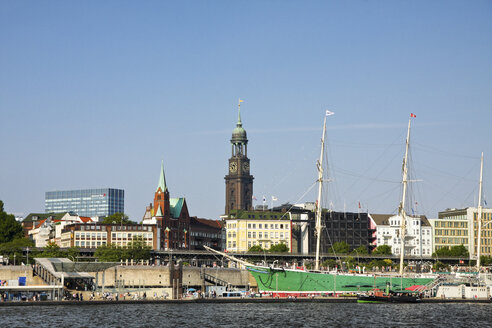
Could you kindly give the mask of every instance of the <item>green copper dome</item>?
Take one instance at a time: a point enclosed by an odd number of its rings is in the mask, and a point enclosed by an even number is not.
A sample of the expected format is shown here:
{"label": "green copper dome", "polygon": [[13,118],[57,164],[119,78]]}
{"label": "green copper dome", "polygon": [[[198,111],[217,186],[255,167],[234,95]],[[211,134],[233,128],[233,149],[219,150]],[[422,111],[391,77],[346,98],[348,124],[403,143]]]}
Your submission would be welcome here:
{"label": "green copper dome", "polygon": [[231,142],[234,143],[243,142],[247,142],[247,135],[246,131],[242,126],[240,111],[240,107],[239,105],[238,116],[238,120],[236,126],[237,127],[233,130]]}
{"label": "green copper dome", "polygon": [[238,125],[233,131],[232,136],[232,141],[246,141],[247,139],[247,135],[246,131],[242,126]]}

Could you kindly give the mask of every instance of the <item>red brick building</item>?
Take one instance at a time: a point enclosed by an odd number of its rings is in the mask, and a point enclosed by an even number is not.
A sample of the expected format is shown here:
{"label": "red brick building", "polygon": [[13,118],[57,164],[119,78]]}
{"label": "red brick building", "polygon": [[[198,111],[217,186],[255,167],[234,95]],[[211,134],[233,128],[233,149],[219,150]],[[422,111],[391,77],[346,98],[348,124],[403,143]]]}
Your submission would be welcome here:
{"label": "red brick building", "polygon": [[149,215],[145,214],[143,224],[156,224],[158,229],[160,229],[160,240],[159,249],[165,250],[170,249],[189,249],[190,233],[190,218],[185,198],[171,198],[166,184],[163,164],[162,166],[158,186],[154,196],[154,203],[150,205],[147,209],[150,213],[151,219],[148,219]]}

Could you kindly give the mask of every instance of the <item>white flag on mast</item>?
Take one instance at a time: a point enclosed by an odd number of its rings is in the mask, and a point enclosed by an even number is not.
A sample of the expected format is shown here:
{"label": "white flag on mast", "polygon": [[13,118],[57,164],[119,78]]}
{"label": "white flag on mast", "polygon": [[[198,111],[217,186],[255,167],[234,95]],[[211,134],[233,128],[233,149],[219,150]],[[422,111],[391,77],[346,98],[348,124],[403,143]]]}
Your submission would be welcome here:
{"label": "white flag on mast", "polygon": [[326,116],[330,116],[335,114],[335,113],[328,110],[326,110]]}

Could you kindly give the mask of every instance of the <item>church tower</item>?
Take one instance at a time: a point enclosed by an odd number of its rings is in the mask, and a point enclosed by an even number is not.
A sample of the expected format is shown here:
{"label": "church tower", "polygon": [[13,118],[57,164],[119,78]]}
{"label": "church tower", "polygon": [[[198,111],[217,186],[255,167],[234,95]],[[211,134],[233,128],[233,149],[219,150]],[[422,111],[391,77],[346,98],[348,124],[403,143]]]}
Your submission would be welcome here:
{"label": "church tower", "polygon": [[231,210],[252,210],[253,182],[254,177],[250,173],[250,161],[247,156],[247,145],[248,141],[246,132],[242,125],[240,111],[240,107],[242,100],[239,100],[238,111],[238,120],[232,134],[232,139],[230,140],[232,147],[232,155],[229,161],[229,174],[225,176],[226,190],[226,197],[225,214],[228,216]]}
{"label": "church tower", "polygon": [[154,216],[159,219],[159,217],[162,225],[162,219],[166,219],[170,218],[170,203],[169,192],[166,183],[165,179],[163,163],[161,163],[161,169],[159,181],[157,189],[155,193],[154,200]]}

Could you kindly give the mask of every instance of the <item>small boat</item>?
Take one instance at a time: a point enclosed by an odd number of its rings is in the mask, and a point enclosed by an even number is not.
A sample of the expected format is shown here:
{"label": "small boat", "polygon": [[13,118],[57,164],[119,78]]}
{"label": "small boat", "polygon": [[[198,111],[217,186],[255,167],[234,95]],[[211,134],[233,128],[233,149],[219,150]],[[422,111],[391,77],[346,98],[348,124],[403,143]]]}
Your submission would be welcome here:
{"label": "small boat", "polygon": [[420,297],[417,294],[406,291],[393,291],[388,288],[386,292],[379,289],[372,289],[369,293],[365,294],[359,294],[357,297],[357,302],[360,303],[417,303],[421,301]]}

